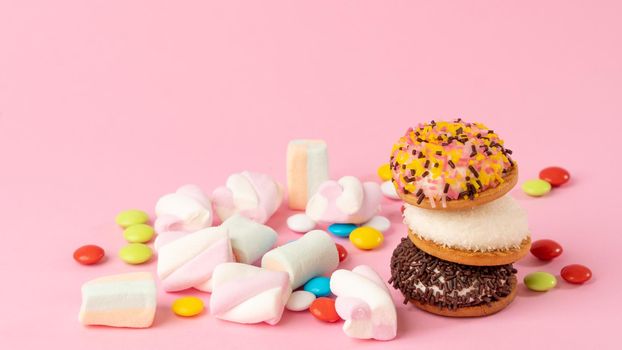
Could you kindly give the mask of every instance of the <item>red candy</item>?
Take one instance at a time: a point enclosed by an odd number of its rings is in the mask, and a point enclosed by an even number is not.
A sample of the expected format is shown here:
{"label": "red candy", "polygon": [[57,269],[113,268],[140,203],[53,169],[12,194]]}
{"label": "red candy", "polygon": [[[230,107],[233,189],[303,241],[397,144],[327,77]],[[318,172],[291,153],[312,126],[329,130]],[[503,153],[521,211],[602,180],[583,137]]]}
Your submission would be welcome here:
{"label": "red candy", "polygon": [[548,261],[553,259],[557,257],[562,254],[563,250],[560,244],[552,240],[548,239],[542,239],[532,243],[530,251],[534,256],[541,260]]}
{"label": "red candy", "polygon": [[340,318],[336,311],[335,306],[335,300],[325,297],[321,297],[314,300],[310,306],[309,309],[312,315],[318,319],[325,322],[335,322],[341,319]]}
{"label": "red candy", "polygon": [[560,167],[549,167],[542,170],[539,174],[539,178],[545,181],[550,183],[552,187],[557,187],[562,185],[569,181],[570,175],[568,171]]}
{"label": "red candy", "polygon": [[74,259],[81,264],[86,265],[90,265],[98,263],[104,256],[105,254],[104,250],[100,247],[95,245],[86,245],[79,248],[75,251],[73,255]]}
{"label": "red candy", "polygon": [[335,243],[336,245],[339,257],[339,262],[341,262],[345,260],[347,258],[348,254],[347,250],[341,245],[337,243]]}
{"label": "red candy", "polygon": [[591,279],[592,275],[591,270],[587,267],[583,265],[577,264],[571,264],[573,265],[568,265],[561,269],[561,277],[566,281],[570,283],[577,284],[581,284]]}

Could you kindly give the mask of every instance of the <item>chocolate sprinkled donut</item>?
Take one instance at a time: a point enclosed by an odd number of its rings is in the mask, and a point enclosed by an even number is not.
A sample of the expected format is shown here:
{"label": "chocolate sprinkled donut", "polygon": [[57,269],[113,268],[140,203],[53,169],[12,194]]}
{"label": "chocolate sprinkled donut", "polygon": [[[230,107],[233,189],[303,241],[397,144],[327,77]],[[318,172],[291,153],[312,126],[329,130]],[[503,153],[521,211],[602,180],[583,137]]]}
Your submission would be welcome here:
{"label": "chocolate sprinkled donut", "polygon": [[[421,123],[414,128],[409,128],[394,146],[390,155],[392,163],[398,165],[392,167],[392,174],[398,193],[414,193],[422,188],[424,192],[424,199],[429,199],[430,207],[435,208],[437,203],[444,207],[447,200],[460,200],[467,199],[474,200],[485,191],[499,187],[507,181],[505,177],[516,165],[509,155],[513,152],[505,148],[503,140],[492,130],[480,123],[468,123],[459,119],[452,122]],[[417,196],[417,203],[424,202]],[[446,184],[449,184],[449,189],[445,192]]]}
{"label": "chocolate sprinkled donut", "polygon": [[511,294],[512,290],[509,280],[517,272],[511,264],[496,266],[470,266],[448,262],[437,258],[426,253],[417,248],[409,238],[403,238],[393,253],[391,261],[391,277],[389,282],[396,289],[400,290],[405,297],[404,305],[410,300],[452,310],[462,307],[476,306],[495,302]]}

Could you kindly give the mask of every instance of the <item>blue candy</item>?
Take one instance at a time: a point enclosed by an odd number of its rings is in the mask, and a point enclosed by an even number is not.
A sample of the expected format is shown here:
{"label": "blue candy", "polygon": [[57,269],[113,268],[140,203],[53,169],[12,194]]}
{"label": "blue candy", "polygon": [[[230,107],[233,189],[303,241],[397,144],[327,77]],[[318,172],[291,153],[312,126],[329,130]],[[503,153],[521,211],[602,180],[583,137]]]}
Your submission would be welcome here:
{"label": "blue candy", "polygon": [[352,224],[346,224],[336,223],[329,226],[328,227],[328,231],[332,233],[334,235],[340,237],[349,237],[350,233],[359,226]]}
{"label": "blue candy", "polygon": [[308,281],[304,286],[304,290],[314,294],[317,297],[324,297],[329,295],[331,291],[330,290],[330,278],[321,276],[319,277],[315,277]]}

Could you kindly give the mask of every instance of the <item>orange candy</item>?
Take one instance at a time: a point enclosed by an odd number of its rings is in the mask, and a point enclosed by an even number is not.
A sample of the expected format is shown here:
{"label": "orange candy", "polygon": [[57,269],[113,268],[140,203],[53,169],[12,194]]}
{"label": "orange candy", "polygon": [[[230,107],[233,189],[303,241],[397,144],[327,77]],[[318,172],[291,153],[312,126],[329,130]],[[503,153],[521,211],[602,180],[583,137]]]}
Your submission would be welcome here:
{"label": "orange candy", "polygon": [[78,263],[85,265],[90,265],[95,264],[101,261],[105,254],[104,250],[100,247],[95,245],[86,245],[79,248],[74,252],[73,257]]}
{"label": "orange candy", "polygon": [[322,321],[327,322],[336,322],[340,320],[340,318],[336,311],[335,306],[335,300],[325,297],[321,297],[314,300],[309,309],[313,316]]}

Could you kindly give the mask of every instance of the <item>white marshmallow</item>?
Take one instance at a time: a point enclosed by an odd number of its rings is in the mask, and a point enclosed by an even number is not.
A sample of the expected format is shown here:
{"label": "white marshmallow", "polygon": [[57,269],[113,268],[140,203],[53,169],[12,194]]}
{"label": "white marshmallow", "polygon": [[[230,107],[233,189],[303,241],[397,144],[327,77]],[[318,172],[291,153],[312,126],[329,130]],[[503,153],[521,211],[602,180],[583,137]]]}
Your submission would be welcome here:
{"label": "white marshmallow", "polygon": [[320,185],[317,191],[309,200],[306,207],[306,214],[316,222],[341,223],[347,223],[360,224],[369,220],[380,211],[380,202],[382,197],[380,188],[376,182],[362,182],[354,176],[346,176],[336,181],[332,180],[326,181]]}
{"label": "white marshmallow", "polygon": [[344,176],[338,180],[339,185],[341,185],[343,192],[336,199],[336,205],[340,210],[349,215],[353,215],[361,209],[363,203],[364,195],[363,186],[360,180],[352,176]]}
{"label": "white marshmallow", "polygon": [[178,291],[194,287],[202,291],[211,291],[211,276],[216,266],[221,263],[234,261],[231,245],[227,232],[224,228],[216,227],[211,227],[187,235],[161,247],[158,253],[157,273],[162,282],[162,286],[165,291]]}
{"label": "white marshmallow", "polygon": [[262,267],[272,270],[279,271],[284,271],[289,273],[292,290],[301,286],[311,278],[332,272],[338,265],[339,261],[338,252],[335,243],[330,236],[326,232],[319,230],[315,230],[307,233],[300,238],[294,241],[274,249],[265,254],[261,262]]}
{"label": "white marshmallow", "polygon": [[352,271],[344,270],[338,270],[333,273],[330,280],[330,286],[332,293],[336,295],[335,306],[340,317],[345,320],[343,327],[345,334],[354,338],[365,339],[392,340],[397,334],[397,318],[395,306],[386,286],[380,277],[371,267],[364,265],[356,266]]}
{"label": "white marshmallow", "polygon": [[258,223],[239,214],[236,214],[231,216],[219,226],[229,231],[228,232],[234,254],[238,262],[246,264],[252,264],[260,258],[273,247],[277,239],[277,235],[276,231],[269,227]]}
{"label": "white marshmallow", "polygon": [[217,318],[233,322],[248,324],[263,322],[273,325],[279,322],[285,305],[291,293],[291,288],[289,284],[289,276],[284,272],[268,270],[250,265],[235,263],[224,263],[217,266],[213,274],[212,282],[213,292],[210,299],[210,312]]}
{"label": "white marshmallow", "polygon": [[282,203],[282,190],[281,185],[268,175],[246,171],[239,173],[230,175],[226,181],[226,185],[216,188],[212,194],[212,199],[216,213],[222,221],[226,220],[232,215],[238,213],[262,224],[268,221]]}
{"label": "white marshmallow", "polygon": [[156,284],[150,272],[136,272],[102,277],[86,282],[82,287],[82,302],[79,315],[79,321],[85,325],[100,325],[116,327],[145,328],[151,326],[156,312]]}
{"label": "white marshmallow", "polygon": [[186,185],[181,187],[174,193],[168,194],[161,197],[156,204],[155,211],[157,217],[154,224],[155,230],[159,233],[170,231],[183,231],[190,232],[202,229],[212,225],[213,215],[210,201],[198,186],[192,185]]}

